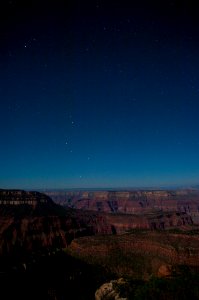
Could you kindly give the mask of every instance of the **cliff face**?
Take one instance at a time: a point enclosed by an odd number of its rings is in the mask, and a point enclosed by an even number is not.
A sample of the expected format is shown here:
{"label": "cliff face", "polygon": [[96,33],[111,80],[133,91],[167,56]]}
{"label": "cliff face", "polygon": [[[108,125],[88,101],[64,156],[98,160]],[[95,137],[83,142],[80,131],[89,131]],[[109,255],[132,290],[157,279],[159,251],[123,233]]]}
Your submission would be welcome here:
{"label": "cliff face", "polygon": [[104,223],[102,219],[95,216],[90,216],[89,218],[82,216],[71,217],[67,216],[55,216],[43,217],[23,217],[22,219],[6,218],[0,221],[0,226],[1,232],[0,237],[0,254],[4,254],[13,253],[18,254],[21,252],[51,251],[67,247],[75,237],[97,234],[105,234],[110,233],[110,228]]}
{"label": "cliff face", "polygon": [[195,224],[199,224],[199,190],[194,190],[158,191],[153,191],[85,191],[49,192],[45,192],[57,203],[78,209],[114,213],[125,213],[129,214],[140,213],[147,213],[153,210],[158,211],[169,212],[171,211],[190,214]]}
{"label": "cliff face", "polygon": [[6,190],[0,189],[0,205],[16,205],[27,204],[33,206],[43,203],[50,205],[48,204],[53,204],[53,202],[51,199],[51,198],[44,194],[34,191],[13,190]]}
{"label": "cliff face", "polygon": [[25,252],[36,252],[45,250],[50,251],[66,247],[75,237],[96,234],[107,234],[112,232],[110,226],[103,217],[98,214],[78,211],[71,209],[67,210],[57,205],[47,196],[41,193],[20,191],[0,190],[0,254],[6,254],[13,253],[17,254]]}

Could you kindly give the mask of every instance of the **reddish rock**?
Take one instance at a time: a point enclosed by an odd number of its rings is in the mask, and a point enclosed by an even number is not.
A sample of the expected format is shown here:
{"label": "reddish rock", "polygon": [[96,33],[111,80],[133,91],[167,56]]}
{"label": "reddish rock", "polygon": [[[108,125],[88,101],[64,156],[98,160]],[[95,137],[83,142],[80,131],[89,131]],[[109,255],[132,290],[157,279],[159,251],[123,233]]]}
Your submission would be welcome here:
{"label": "reddish rock", "polygon": [[152,211],[173,212],[185,213],[190,216],[195,224],[199,224],[199,190],[194,190],[188,189],[186,190],[165,191],[163,190],[150,190],[146,191],[142,190],[130,191],[57,191],[59,192],[52,191],[44,192],[48,195],[57,203],[78,209],[114,213],[126,213],[130,214],[139,213],[147,213]]}
{"label": "reddish rock", "polygon": [[185,265],[195,268],[199,268],[199,235],[194,236],[190,236],[186,234],[175,234],[160,232],[141,231],[136,233],[111,236],[108,237],[104,236],[83,237],[73,240],[68,248],[68,252],[72,255],[92,264],[99,264],[111,272],[116,274],[118,276],[133,276],[136,278],[148,279],[151,274],[162,276],[168,276],[170,271],[170,266]]}
{"label": "reddish rock", "polygon": [[172,273],[172,266],[170,265],[161,265],[158,270],[157,276],[160,277],[170,277]]}
{"label": "reddish rock", "polygon": [[89,213],[71,209],[67,210],[56,204],[47,196],[43,194],[35,192],[30,192],[11,190],[0,190],[0,254],[19,253],[27,252],[48,251],[64,248],[75,238],[81,236],[97,234],[108,234],[112,233],[111,227],[103,217],[96,213]]}

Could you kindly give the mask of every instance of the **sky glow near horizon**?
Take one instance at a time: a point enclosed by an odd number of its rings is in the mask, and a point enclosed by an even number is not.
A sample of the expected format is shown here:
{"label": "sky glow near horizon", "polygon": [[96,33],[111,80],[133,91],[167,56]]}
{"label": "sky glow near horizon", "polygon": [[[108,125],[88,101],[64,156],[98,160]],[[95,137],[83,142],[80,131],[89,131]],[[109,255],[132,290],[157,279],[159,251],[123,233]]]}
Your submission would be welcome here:
{"label": "sky glow near horizon", "polygon": [[0,48],[0,91],[1,107],[0,130],[1,141],[0,154],[0,188],[101,188],[167,186],[180,185],[191,186],[199,183],[199,71],[199,30],[198,9],[191,0],[179,4],[175,1],[133,1],[74,1],[36,1],[24,4],[19,1],[5,1],[1,3],[0,33],[2,37]]}

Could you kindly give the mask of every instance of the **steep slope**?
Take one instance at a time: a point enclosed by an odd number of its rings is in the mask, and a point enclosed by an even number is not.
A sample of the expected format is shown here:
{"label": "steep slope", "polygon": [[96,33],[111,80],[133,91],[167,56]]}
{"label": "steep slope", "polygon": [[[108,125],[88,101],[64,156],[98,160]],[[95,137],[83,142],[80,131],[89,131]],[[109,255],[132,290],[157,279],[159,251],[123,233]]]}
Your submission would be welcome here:
{"label": "steep slope", "polygon": [[66,209],[56,204],[47,196],[41,193],[35,192],[29,192],[13,190],[0,190],[0,255],[5,254],[14,253],[19,255],[29,251],[50,251],[66,247],[74,237],[103,233],[111,233],[111,227],[106,222],[103,217],[95,213],[90,213],[78,211],[71,209]]}

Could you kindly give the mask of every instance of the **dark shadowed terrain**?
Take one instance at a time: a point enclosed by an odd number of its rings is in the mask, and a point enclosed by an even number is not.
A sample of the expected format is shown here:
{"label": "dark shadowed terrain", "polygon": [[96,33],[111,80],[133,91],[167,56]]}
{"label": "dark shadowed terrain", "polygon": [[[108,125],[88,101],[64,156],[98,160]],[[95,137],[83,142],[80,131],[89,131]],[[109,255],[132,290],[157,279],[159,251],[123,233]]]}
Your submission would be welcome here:
{"label": "dark shadowed terrain", "polygon": [[[165,191],[139,192],[111,193],[111,200],[118,207],[117,211],[97,210],[95,204],[100,201],[108,204],[106,196],[110,198],[109,192],[99,194],[93,193],[86,201],[93,202],[94,211],[76,207],[73,203],[85,202],[85,194],[75,192],[74,197],[65,201],[60,205],[53,202],[49,196],[38,192],[29,192],[18,190],[0,190],[0,259],[1,299],[12,299],[16,297],[23,299],[51,299],[55,300],[74,299],[117,299],[118,295],[127,299],[189,299],[199,299],[199,292],[197,287],[199,267],[199,235],[197,217],[198,194],[197,190],[191,191],[169,192]],[[125,212],[122,207],[134,207],[139,203],[139,210]],[[154,207],[159,202],[163,207]],[[106,282],[109,292],[103,287]],[[184,290],[184,285],[189,286]],[[145,203],[145,208],[141,203]]]}

